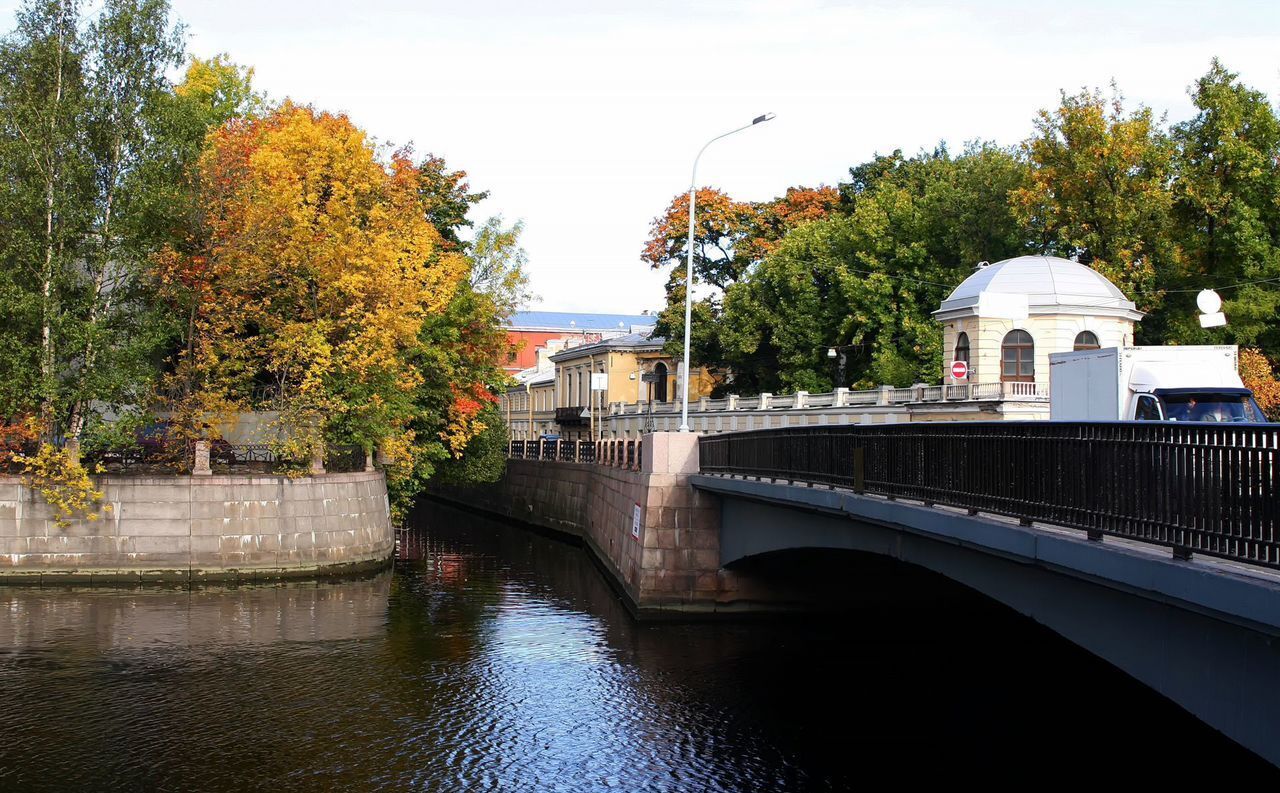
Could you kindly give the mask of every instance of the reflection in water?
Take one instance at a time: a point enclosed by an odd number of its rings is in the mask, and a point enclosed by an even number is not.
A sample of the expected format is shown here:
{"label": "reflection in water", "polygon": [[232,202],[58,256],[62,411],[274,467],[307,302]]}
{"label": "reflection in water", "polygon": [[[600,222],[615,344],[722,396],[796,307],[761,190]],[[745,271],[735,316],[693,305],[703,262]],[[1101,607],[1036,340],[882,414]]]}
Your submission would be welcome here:
{"label": "reflection in water", "polygon": [[[364,580],[201,590],[0,590],[0,790],[691,790],[836,790],[932,776],[957,781],[1018,774],[1113,778],[1116,767],[1151,781],[1186,770],[1166,759],[1193,754],[1207,768],[1266,771],[1265,766],[1145,689],[1036,627],[953,587],[933,601],[878,599],[873,606],[819,618],[732,622],[634,623],[581,549],[434,506],[401,539],[402,560],[392,572]],[[795,558],[777,563],[806,566],[823,560]]]}

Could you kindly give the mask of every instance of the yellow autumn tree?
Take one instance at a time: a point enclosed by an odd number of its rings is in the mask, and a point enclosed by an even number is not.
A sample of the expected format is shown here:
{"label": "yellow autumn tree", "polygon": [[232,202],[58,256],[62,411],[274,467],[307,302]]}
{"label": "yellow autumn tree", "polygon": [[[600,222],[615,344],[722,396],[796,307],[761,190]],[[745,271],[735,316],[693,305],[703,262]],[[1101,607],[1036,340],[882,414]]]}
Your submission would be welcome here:
{"label": "yellow autumn tree", "polygon": [[1260,351],[1254,348],[1242,348],[1239,357],[1239,371],[1243,384],[1252,391],[1259,406],[1270,421],[1280,421],[1280,381],[1276,376],[1275,368],[1270,360]]}
{"label": "yellow autumn tree", "polygon": [[397,151],[384,160],[368,137],[345,117],[287,103],[260,119],[234,119],[210,134],[198,168],[198,188],[203,216],[198,235],[185,253],[169,249],[156,258],[158,280],[194,297],[190,344],[176,365],[180,375],[201,385],[192,392],[220,392],[226,404],[248,405],[252,393],[281,411],[284,451],[300,460],[327,441],[355,443],[369,450],[399,435],[398,448],[412,448],[402,442],[412,411],[412,393],[422,378],[412,359],[424,319],[445,309],[468,270],[466,258],[447,249],[428,217],[418,191],[419,175],[407,150]]}

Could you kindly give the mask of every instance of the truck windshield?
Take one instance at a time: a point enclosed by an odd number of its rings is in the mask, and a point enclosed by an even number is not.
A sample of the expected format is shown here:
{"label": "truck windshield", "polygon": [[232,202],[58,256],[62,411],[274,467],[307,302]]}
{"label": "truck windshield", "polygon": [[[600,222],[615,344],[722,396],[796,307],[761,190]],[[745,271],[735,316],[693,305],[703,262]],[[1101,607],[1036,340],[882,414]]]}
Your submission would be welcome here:
{"label": "truck windshield", "polygon": [[1167,394],[1161,397],[1166,417],[1173,421],[1228,422],[1258,423],[1266,421],[1251,396],[1239,394],[1194,393],[1196,394]]}

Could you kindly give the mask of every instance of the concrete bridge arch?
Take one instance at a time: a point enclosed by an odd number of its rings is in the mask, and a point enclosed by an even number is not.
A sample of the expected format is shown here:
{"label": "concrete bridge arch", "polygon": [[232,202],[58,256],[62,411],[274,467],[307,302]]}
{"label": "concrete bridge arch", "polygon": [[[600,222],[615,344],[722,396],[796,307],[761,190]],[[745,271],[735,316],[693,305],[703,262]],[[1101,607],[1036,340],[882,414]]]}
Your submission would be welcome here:
{"label": "concrete bridge arch", "polygon": [[1029,617],[1126,672],[1273,763],[1280,762],[1280,575],[1211,559],[1179,560],[1158,548],[1121,541],[1092,542],[1081,532],[1040,525],[1024,526],[1014,520],[824,488],[718,476],[692,476],[694,488],[719,496],[721,514],[720,561],[728,569],[789,549],[841,549],[887,557],[937,573]]}

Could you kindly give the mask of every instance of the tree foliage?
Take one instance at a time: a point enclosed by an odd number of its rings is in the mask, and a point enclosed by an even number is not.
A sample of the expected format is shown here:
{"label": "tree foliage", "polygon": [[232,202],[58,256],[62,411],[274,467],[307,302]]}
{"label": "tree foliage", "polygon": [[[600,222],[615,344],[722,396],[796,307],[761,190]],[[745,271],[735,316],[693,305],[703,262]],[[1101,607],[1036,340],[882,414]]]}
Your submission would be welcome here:
{"label": "tree foliage", "polygon": [[143,399],[154,373],[151,360],[166,325],[150,298],[143,265],[157,232],[147,207],[160,182],[176,177],[152,166],[165,144],[161,110],[168,87],[163,73],[181,58],[181,31],[170,24],[165,0],[107,0],[94,20],[84,20],[74,0],[30,0],[18,14],[18,27],[0,46],[0,164],[6,176],[0,191],[0,298],[14,309],[5,321],[0,357],[9,376],[0,385],[0,408],[11,415],[38,410],[46,440],[65,436],[72,444],[79,442],[92,404],[133,404]]}
{"label": "tree foliage", "polygon": [[531,300],[526,269],[527,257],[519,241],[525,225],[519,221],[506,228],[500,215],[486,220],[477,231],[467,250],[472,265],[468,283],[474,291],[489,296],[504,315],[511,313]]}
{"label": "tree foliage", "polygon": [[1175,241],[1171,221],[1172,191],[1168,188],[1172,177],[1174,148],[1149,107],[1125,112],[1122,98],[1115,89],[1109,99],[1096,91],[1063,96],[1058,109],[1041,111],[1036,120],[1036,135],[1024,144],[1031,167],[1031,184],[1010,194],[1019,217],[1039,241],[1041,252],[1072,258],[1095,269],[1112,281],[1145,312],[1157,307],[1163,294],[1160,272],[1174,272],[1181,266],[1181,252]]}
{"label": "tree foliage", "polygon": [[517,228],[486,227],[502,234],[501,241],[481,244],[470,257],[446,241],[432,222],[433,205],[422,193],[422,175],[408,148],[385,156],[345,117],[287,103],[259,118],[233,118],[211,133],[198,164],[196,187],[201,223],[184,246],[170,246],[154,258],[155,274],[170,300],[189,309],[189,343],[174,356],[172,412],[188,437],[210,433],[226,413],[265,405],[281,412],[275,441],[285,455],[301,460],[330,444],[356,444],[387,459],[399,503],[418,489],[441,461],[460,458],[474,439],[495,425],[486,412],[502,380],[496,364],[506,341],[500,322],[524,280]]}
{"label": "tree foliage", "polygon": [[[727,357],[718,327],[723,312],[723,294],[750,273],[793,227],[830,215],[840,199],[834,188],[789,188],[784,195],[768,202],[737,202],[714,188],[699,188],[696,193],[693,265],[695,282],[711,285],[713,290],[695,303],[691,344],[696,360],[711,363],[714,371]],[[689,196],[685,193],[675,197],[663,215],[654,219],[641,258],[655,269],[668,268],[667,306],[659,315],[655,332],[668,338],[669,352],[679,354],[683,343],[685,286],[689,243]]]}
{"label": "tree foliage", "polygon": [[1277,377],[1275,364],[1256,348],[1245,348],[1240,350],[1239,361],[1239,371],[1243,384],[1252,391],[1259,406],[1270,421],[1280,421],[1280,381]]}
{"label": "tree foliage", "polygon": [[[1013,153],[989,145],[973,144],[955,158],[944,149],[906,159],[899,151],[851,171],[852,181],[840,187],[844,200],[839,213],[792,229],[746,279],[727,290],[720,336],[724,358],[717,363],[734,371],[734,388],[770,390],[826,390],[836,385],[887,383],[903,385],[935,377],[940,364],[940,337],[930,314],[951,288],[970,272],[976,252],[1002,257],[1020,254],[1025,244],[1007,201],[1008,192],[1026,183],[1027,171]],[[845,381],[836,383],[837,369],[825,353],[833,346],[841,347],[846,357]]]}
{"label": "tree foliage", "polygon": [[466,270],[461,254],[444,250],[439,232],[428,221],[418,190],[418,173],[409,151],[396,151],[384,165],[365,135],[344,117],[286,103],[261,119],[234,119],[213,132],[199,164],[198,195],[204,214],[197,250],[187,255],[169,248],[156,261],[161,282],[193,286],[200,291],[191,352],[183,351],[177,371],[199,383],[199,389],[247,398],[256,384],[268,387],[285,418],[285,436],[308,449],[330,437],[372,448],[403,429],[411,409],[410,396],[422,378],[408,360],[425,317],[445,310]]}
{"label": "tree foliage", "polygon": [[[1244,85],[1215,59],[1209,70],[1189,90],[1198,113],[1172,130],[1177,149],[1173,213],[1186,264],[1173,283],[1184,290],[1171,295],[1167,313],[1159,317],[1169,338],[1186,343],[1208,343],[1229,340],[1242,345],[1261,346],[1273,355],[1280,353],[1280,207],[1280,120],[1264,94]],[[1222,292],[1230,324],[1221,332],[1203,331],[1195,320],[1194,297],[1200,287],[1238,283],[1246,285]]]}

